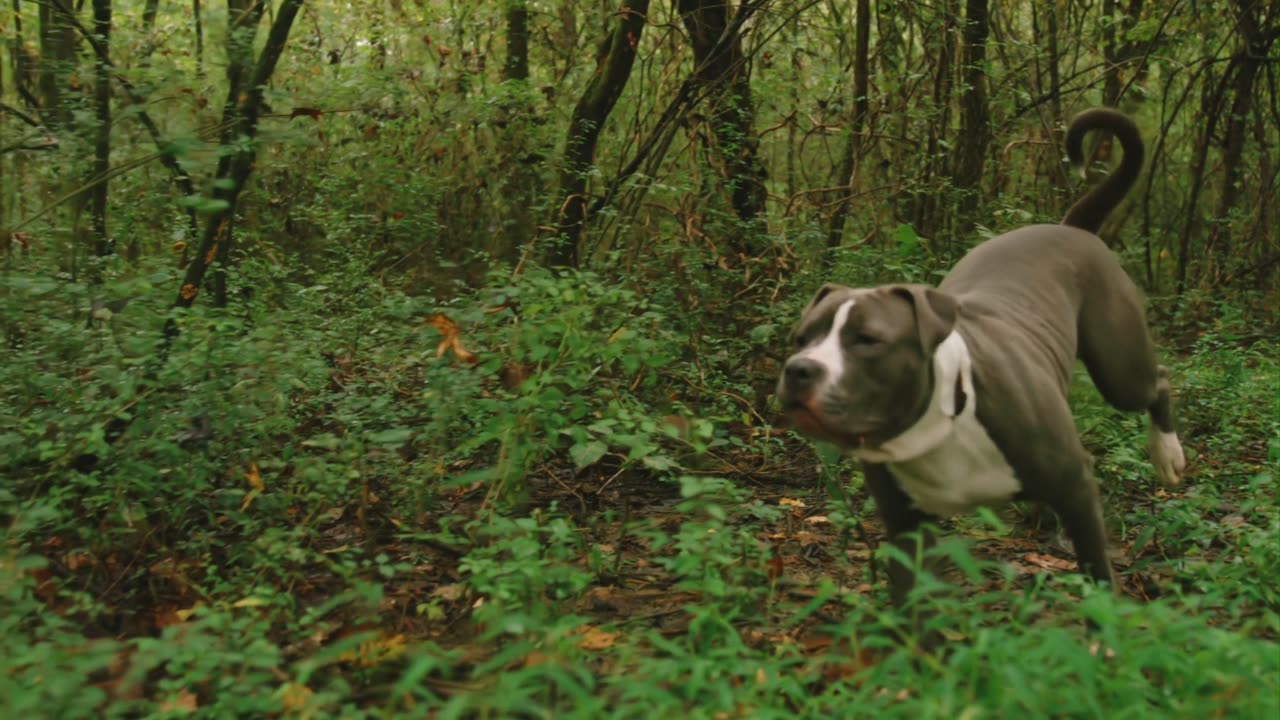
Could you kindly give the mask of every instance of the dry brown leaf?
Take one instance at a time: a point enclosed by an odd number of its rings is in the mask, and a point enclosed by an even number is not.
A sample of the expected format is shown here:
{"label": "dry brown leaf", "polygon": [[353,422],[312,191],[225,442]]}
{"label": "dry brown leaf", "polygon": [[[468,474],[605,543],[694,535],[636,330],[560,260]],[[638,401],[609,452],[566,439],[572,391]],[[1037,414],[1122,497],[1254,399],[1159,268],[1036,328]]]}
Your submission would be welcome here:
{"label": "dry brown leaf", "polygon": [[287,712],[301,712],[307,709],[314,694],[306,684],[289,682],[283,686],[280,693],[281,702]]}
{"label": "dry brown leaf", "polygon": [[459,584],[441,585],[432,591],[431,596],[450,602],[459,600],[465,594],[465,587]]}
{"label": "dry brown leaf", "polygon": [[181,689],[175,696],[171,697],[159,706],[159,711],[162,714],[173,713],[194,713],[198,708],[198,701],[195,695],[185,689]]}
{"label": "dry brown leaf", "polygon": [[1035,553],[1028,553],[1023,556],[1023,559],[1035,566],[1041,568],[1062,571],[1075,571],[1078,565],[1074,562],[1052,556]]}
{"label": "dry brown leaf", "polygon": [[427,322],[441,334],[442,340],[437,348],[436,357],[442,357],[448,350],[452,350],[454,354],[460,361],[473,364],[478,363],[478,358],[463,346],[461,340],[461,330],[457,323],[443,314],[438,313],[428,317]]}
{"label": "dry brown leaf", "polygon": [[404,634],[390,635],[383,634],[378,637],[361,643],[356,650],[341,653],[339,659],[345,662],[350,662],[365,668],[372,668],[403,655],[407,646],[407,638]]}
{"label": "dry brown leaf", "polygon": [[620,634],[603,630],[597,627],[588,627],[582,633],[582,638],[578,644],[579,649],[590,651],[596,651],[605,650],[613,646]]}

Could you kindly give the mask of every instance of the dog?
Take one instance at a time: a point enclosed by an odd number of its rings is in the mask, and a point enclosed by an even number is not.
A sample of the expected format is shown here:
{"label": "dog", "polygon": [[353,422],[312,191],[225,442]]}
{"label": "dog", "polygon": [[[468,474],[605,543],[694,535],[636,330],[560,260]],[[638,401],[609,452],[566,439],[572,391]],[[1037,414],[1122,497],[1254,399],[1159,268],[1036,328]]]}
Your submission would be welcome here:
{"label": "dog", "polygon": [[[968,252],[937,287],[903,283],[861,289],[827,284],[814,295],[791,334],[795,349],[784,365],[776,390],[783,411],[803,435],[832,444],[862,463],[866,484],[892,542],[910,558],[933,538],[914,534],[924,523],[1013,500],[1039,501],[1055,511],[1073,545],[1080,570],[1098,581],[1114,585],[1098,490],[1089,456],[1077,435],[1068,398],[1074,362],[1079,357],[1103,398],[1116,409],[1149,414],[1149,453],[1158,477],[1169,487],[1182,482],[1187,462],[1176,431],[1167,370],[1158,363],[1145,317],[1142,294],[1097,234],[1106,216],[1130,190],[1142,170],[1144,149],[1138,129],[1129,117],[1113,109],[1097,108],[1074,117],[1066,138],[1069,159],[1078,167],[1083,161],[1082,141],[1093,129],[1113,132],[1124,152],[1119,169],[1071,206],[1061,223],[1027,226],[987,240]],[[892,559],[887,567],[892,601],[901,609],[915,581],[914,568]]]}

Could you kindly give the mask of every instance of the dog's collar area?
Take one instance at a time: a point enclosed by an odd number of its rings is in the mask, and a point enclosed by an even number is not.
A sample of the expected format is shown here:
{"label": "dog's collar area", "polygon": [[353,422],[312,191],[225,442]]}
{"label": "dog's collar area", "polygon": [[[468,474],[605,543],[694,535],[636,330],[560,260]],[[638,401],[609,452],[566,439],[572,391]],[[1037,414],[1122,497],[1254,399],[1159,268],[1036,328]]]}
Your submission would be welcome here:
{"label": "dog's collar area", "polygon": [[955,430],[957,420],[970,417],[976,413],[976,397],[974,391],[971,356],[964,339],[953,330],[936,349],[933,358],[935,383],[929,404],[920,418],[907,430],[876,448],[855,448],[848,451],[851,456],[864,461],[883,463],[904,462],[918,457],[941,445]]}

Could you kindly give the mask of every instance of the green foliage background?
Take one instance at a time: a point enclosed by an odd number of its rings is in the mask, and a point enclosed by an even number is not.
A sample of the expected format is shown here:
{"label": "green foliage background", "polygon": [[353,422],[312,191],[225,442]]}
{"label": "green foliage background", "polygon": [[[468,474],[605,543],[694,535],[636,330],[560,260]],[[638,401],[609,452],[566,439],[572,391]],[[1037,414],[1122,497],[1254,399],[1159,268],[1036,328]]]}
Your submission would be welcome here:
{"label": "green foliage background", "polygon": [[[59,53],[36,2],[7,7],[0,89],[0,225],[6,246],[0,277],[0,528],[0,707],[6,717],[181,715],[714,717],[833,716],[1273,717],[1280,711],[1280,515],[1280,365],[1276,340],[1276,2],[1147,8],[1023,3],[993,9],[986,65],[988,153],[977,184],[955,183],[953,156],[970,139],[961,124],[960,6],[875,2],[867,142],[851,180],[840,175],[852,121],[853,3],[759,3],[744,43],[769,197],[763,217],[745,222],[732,211],[722,138],[710,130],[712,99],[685,109],[670,129],[660,119],[693,68],[687,39],[672,4],[653,3],[631,78],[604,130],[590,179],[592,198],[612,197],[589,219],[581,267],[548,269],[540,261],[564,200],[556,191],[568,118],[615,16],[612,2],[307,2],[269,85],[258,137],[220,142],[231,5],[202,6],[199,52],[192,7],[162,3],[149,30],[141,2],[116,3],[111,40],[114,71],[147,100],[136,105],[113,84],[107,228],[116,252],[95,255],[83,195],[94,183],[93,57],[81,40]],[[1111,412],[1082,377],[1074,399],[1084,441],[1096,454],[1114,536],[1127,558],[1125,597],[1096,592],[1071,575],[1019,570],[1025,527],[993,512],[958,521],[940,551],[957,569],[924,589],[953,645],[945,656],[918,658],[889,639],[900,629],[868,560],[877,530],[856,472],[777,428],[769,400],[787,326],[819,282],[932,281],[982,237],[1033,221],[1053,222],[1082,190],[1063,170],[1059,134],[1070,113],[1103,101],[1119,67],[1122,105],[1149,138],[1149,172],[1103,233],[1144,288],[1175,379],[1195,479],[1176,495],[1155,490],[1140,420]],[[172,308],[199,241],[185,212],[216,213],[215,168],[241,142],[257,159],[235,212],[235,244],[224,262],[230,301]],[[1224,150],[1250,17],[1266,44],[1234,177]],[[502,81],[509,7],[529,10],[531,78]],[[197,185],[191,198],[173,188],[158,158],[172,157]],[[851,205],[834,253],[826,245],[844,187]],[[659,149],[623,182],[612,179],[649,142]],[[29,97],[47,76],[60,88],[56,108]],[[136,120],[145,111],[164,140],[158,147]],[[1050,17],[1062,33],[1058,50],[1047,43]]]}

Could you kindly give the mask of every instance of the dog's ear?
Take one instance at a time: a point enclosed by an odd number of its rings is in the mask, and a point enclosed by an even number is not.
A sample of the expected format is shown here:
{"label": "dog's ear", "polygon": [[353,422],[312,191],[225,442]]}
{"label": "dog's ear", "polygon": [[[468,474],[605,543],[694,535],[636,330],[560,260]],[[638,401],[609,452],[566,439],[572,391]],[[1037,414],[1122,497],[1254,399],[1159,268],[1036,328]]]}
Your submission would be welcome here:
{"label": "dog's ear", "polygon": [[953,330],[959,311],[959,303],[954,297],[935,288],[924,285],[902,285],[893,287],[890,291],[910,302],[913,308],[917,329],[925,355],[931,354]]}
{"label": "dog's ear", "polygon": [[845,290],[850,289],[845,286],[830,283],[826,283],[821,287],[807,305],[804,312],[806,314],[820,303],[826,297],[834,291],[841,290]]}

